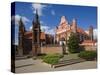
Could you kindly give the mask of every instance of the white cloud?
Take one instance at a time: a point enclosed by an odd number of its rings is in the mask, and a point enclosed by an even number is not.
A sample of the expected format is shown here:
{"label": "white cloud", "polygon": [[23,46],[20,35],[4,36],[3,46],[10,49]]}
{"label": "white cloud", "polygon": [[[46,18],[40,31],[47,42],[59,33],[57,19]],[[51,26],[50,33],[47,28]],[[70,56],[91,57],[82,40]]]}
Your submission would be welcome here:
{"label": "white cloud", "polygon": [[47,30],[51,28],[50,27],[45,25],[43,25],[42,24],[41,29]]}
{"label": "white cloud", "polygon": [[51,10],[51,14],[54,15],[55,15],[55,11],[53,10]]}
{"label": "white cloud", "polygon": [[54,28],[48,27],[50,26],[42,25],[41,28],[41,30],[48,34],[50,34],[54,35],[55,33]]}
{"label": "white cloud", "polygon": [[37,8],[38,12],[38,15],[41,16],[43,15],[43,9],[47,7],[47,5],[37,4],[32,4],[33,13],[36,13],[35,9],[36,10]]}
{"label": "white cloud", "polygon": [[55,35],[53,34],[55,34],[55,30],[53,29],[54,28],[50,29],[46,32],[49,34]]}
{"label": "white cloud", "polygon": [[23,16],[22,19],[23,22],[25,23],[31,21],[29,19]]}
{"label": "white cloud", "polygon": [[95,29],[93,31],[94,39],[97,39],[98,33],[97,35],[98,31],[99,30]]}
{"label": "white cloud", "polygon": [[30,32],[32,30],[32,26],[30,26],[29,28]]}
{"label": "white cloud", "polygon": [[[30,26],[29,28],[30,32],[32,30],[32,26]],[[40,21],[41,26],[43,23],[43,21]],[[43,27],[43,28],[47,29],[44,27]],[[41,29],[42,29],[42,28],[41,27]]]}
{"label": "white cloud", "polygon": [[[41,31],[45,32],[46,34],[50,34],[54,35],[55,33],[54,29],[46,25],[41,25]],[[30,26],[30,32],[32,30],[32,26]]]}
{"label": "white cloud", "polygon": [[43,24],[45,22],[41,21],[40,20],[40,24]]}
{"label": "white cloud", "polygon": [[[50,27],[45,25],[41,25],[41,30],[45,32],[48,32],[46,31],[50,29]],[[32,30],[32,26],[30,26],[30,30]]]}
{"label": "white cloud", "polygon": [[10,20],[15,21],[15,25],[18,25],[18,23],[21,17],[24,24],[25,23],[30,21],[30,20],[24,16],[16,15],[11,17],[13,18]]}

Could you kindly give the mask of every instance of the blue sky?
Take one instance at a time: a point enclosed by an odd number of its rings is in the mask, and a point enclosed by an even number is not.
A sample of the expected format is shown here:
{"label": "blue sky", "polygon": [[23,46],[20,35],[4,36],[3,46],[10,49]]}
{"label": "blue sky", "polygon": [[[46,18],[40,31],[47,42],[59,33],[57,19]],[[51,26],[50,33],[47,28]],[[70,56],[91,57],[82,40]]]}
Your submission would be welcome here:
{"label": "blue sky", "polygon": [[18,34],[18,22],[20,17],[24,18],[23,19],[24,25],[25,23],[26,30],[30,31],[28,30],[30,30],[32,25],[32,21],[34,20],[35,9],[38,9],[38,12],[41,25],[42,30],[46,30],[44,31],[48,33],[54,34],[54,28],[59,25],[61,16],[65,16],[69,23],[70,24],[73,18],[76,18],[77,19],[77,23],[79,27],[84,28],[82,29],[87,30],[90,25],[91,25],[95,28],[93,29],[97,29],[97,8],[95,7],[80,6],[66,5],[50,4],[40,4],[30,3],[20,2],[16,2],[15,5],[15,15],[12,16],[12,17],[14,16],[15,18],[15,23],[16,21],[15,26],[16,31],[15,33],[17,41],[18,39],[17,40]]}

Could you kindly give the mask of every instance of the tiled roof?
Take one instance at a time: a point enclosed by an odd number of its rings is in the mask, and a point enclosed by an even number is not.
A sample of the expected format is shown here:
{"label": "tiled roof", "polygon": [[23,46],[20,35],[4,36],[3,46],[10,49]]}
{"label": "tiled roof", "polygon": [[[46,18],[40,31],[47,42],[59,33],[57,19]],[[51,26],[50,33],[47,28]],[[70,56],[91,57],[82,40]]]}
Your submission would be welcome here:
{"label": "tiled roof", "polygon": [[24,35],[27,36],[32,36],[32,32],[31,31],[27,31],[27,33],[26,31]]}
{"label": "tiled roof", "polygon": [[83,43],[96,43],[96,41],[94,40],[84,40]]}
{"label": "tiled roof", "polygon": [[[32,33],[33,32],[29,31],[25,33],[25,37],[28,39],[32,39]],[[42,40],[46,38],[45,35],[44,31],[43,33],[42,31],[41,34],[40,39]]]}
{"label": "tiled roof", "polygon": [[96,41],[94,40],[85,40],[79,45],[95,45],[96,43]]}
{"label": "tiled roof", "polygon": [[77,30],[77,32],[87,35],[87,34],[83,29],[78,27]]}
{"label": "tiled roof", "polygon": [[39,37],[43,40],[44,39],[46,39],[45,33],[43,32],[41,32],[41,36]]}

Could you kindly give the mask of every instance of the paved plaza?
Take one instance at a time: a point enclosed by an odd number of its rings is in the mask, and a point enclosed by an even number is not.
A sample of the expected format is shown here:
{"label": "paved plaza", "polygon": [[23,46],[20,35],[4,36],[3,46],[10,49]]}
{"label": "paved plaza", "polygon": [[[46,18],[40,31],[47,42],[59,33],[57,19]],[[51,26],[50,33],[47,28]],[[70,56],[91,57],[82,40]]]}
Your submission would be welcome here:
{"label": "paved plaza", "polygon": [[15,64],[16,68],[15,69],[16,73],[23,73],[36,72],[41,72],[54,71],[58,71],[67,70],[65,71],[70,70],[77,70],[80,69],[78,70],[83,69],[93,69],[97,68],[97,62],[95,61],[87,61],[75,64],[64,66],[56,68],[51,68],[51,66],[43,62],[41,61],[43,60],[37,59],[38,60],[34,60],[31,58],[28,59],[18,60],[15,61]]}

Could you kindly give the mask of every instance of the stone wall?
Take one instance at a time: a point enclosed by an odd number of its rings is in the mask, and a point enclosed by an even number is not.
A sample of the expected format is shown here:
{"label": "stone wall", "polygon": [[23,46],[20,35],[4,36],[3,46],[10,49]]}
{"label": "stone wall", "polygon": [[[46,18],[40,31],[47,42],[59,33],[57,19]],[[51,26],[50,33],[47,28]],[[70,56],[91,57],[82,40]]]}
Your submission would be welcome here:
{"label": "stone wall", "polygon": [[61,55],[62,51],[62,47],[41,47],[41,52],[44,53],[49,54],[60,53]]}
{"label": "stone wall", "polygon": [[97,46],[84,46],[85,50],[88,51],[96,51],[97,50]]}
{"label": "stone wall", "polygon": [[[41,47],[41,52],[47,54],[51,54],[58,53],[62,54],[62,47],[60,46],[46,46],[48,47],[45,46],[43,47]],[[97,46],[84,46],[85,50],[88,51],[96,51],[97,50]],[[68,53],[68,48],[66,46],[66,53]]]}

